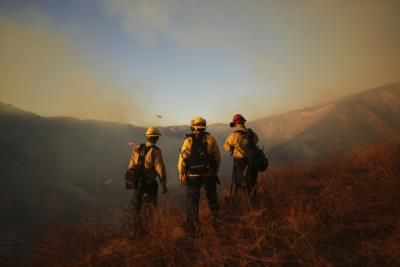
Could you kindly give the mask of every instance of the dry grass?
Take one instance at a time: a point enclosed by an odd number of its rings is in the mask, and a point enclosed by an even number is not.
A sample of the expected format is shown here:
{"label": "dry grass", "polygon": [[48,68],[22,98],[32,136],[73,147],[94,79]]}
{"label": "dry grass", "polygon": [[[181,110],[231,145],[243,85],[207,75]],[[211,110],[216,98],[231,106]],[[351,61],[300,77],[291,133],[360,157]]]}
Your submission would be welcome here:
{"label": "dry grass", "polygon": [[353,153],[345,157],[337,157],[333,155],[327,160],[305,164],[272,166],[268,172],[260,178],[258,201],[254,203],[245,198],[237,199],[221,199],[222,205],[217,227],[213,227],[208,223],[208,213],[203,202],[201,211],[203,224],[200,233],[195,236],[187,236],[180,227],[185,217],[181,210],[174,208],[168,208],[169,202],[160,207],[147,227],[148,233],[129,241],[125,236],[87,223],[78,228],[62,233],[54,232],[45,238],[34,259],[41,265],[64,266],[400,266],[400,145],[391,145],[379,144]]}

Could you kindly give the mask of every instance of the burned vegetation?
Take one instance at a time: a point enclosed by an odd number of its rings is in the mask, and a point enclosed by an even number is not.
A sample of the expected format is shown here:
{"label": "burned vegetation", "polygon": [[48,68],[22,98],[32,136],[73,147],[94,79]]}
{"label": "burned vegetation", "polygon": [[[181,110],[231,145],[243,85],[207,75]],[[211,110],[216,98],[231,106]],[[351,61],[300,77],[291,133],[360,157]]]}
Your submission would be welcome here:
{"label": "burned vegetation", "polygon": [[[400,144],[377,144],[351,153],[346,156],[337,156],[333,154],[326,160],[300,164],[272,165],[270,169],[260,177],[259,188],[256,201],[238,197],[234,198],[226,197],[230,188],[220,188],[222,205],[217,224],[203,223],[200,232],[194,235],[187,235],[181,226],[184,215],[182,208],[177,203],[182,196],[178,193],[171,194],[170,199],[160,206],[146,226],[143,234],[133,239],[128,239],[124,226],[129,226],[129,211],[122,212],[114,226],[85,221],[80,224],[69,227],[63,226],[49,231],[33,254],[31,263],[38,266],[223,266],[400,266]],[[204,200],[201,205],[202,222],[207,222],[209,215]]]}

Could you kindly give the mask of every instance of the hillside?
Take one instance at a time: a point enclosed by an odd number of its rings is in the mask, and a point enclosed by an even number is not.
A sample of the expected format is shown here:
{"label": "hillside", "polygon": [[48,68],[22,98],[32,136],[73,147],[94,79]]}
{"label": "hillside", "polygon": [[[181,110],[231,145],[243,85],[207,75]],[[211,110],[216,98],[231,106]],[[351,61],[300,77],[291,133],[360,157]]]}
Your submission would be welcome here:
{"label": "hillside", "polygon": [[394,84],[366,91],[320,106],[286,113],[271,117],[250,122],[249,125],[259,133],[266,142],[271,156],[275,161],[310,160],[317,159],[326,154],[332,149],[339,153],[347,152],[375,142],[381,140],[391,141],[400,139],[400,84]]}
{"label": "hillside", "polygon": [[[3,245],[0,250],[0,259],[3,254],[10,254],[9,250],[23,249],[51,225],[62,223],[78,221],[84,216],[92,216],[96,214],[104,213],[103,209],[116,203],[121,204],[129,199],[129,195],[121,195],[123,188],[122,176],[125,170],[131,148],[126,143],[133,136],[139,136],[144,132],[142,128],[126,125],[93,121],[83,121],[70,118],[46,118],[6,105],[0,104],[0,176],[2,185],[0,189],[0,205],[3,215],[0,225],[0,235]],[[107,179],[112,179],[112,184],[103,184]],[[16,240],[21,240],[22,244]]]}
{"label": "hillside", "polygon": [[[261,176],[258,194],[258,201],[251,203],[245,198],[225,198],[220,194],[222,206],[220,216],[214,227],[208,223],[208,211],[206,205],[201,205],[201,214],[202,228],[198,235],[186,235],[180,226],[184,219],[184,211],[177,206],[181,193],[160,203],[158,211],[146,226],[147,232],[134,239],[127,239],[127,227],[120,231],[112,231],[117,228],[103,223],[84,222],[73,227],[61,227],[48,233],[33,254],[30,263],[34,266],[196,266],[400,266],[400,210],[398,189],[400,185],[400,144],[381,144],[371,146],[339,158],[333,158],[316,163],[298,164],[274,166],[265,174]],[[115,224],[126,224],[127,220],[116,219]]]}

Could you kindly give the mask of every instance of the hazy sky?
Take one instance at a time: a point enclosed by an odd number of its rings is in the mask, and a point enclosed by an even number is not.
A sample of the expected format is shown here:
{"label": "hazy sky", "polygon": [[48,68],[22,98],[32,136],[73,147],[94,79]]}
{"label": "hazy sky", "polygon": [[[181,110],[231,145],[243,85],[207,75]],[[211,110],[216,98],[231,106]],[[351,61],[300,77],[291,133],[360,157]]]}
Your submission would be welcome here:
{"label": "hazy sky", "polygon": [[[160,124],[187,124],[194,115],[202,115],[212,122],[229,122],[233,114],[239,112],[252,119],[319,104],[349,94],[400,80],[400,1],[380,0],[284,1],[249,0],[245,1],[209,0],[35,0],[1,0],[0,8],[0,101],[48,116],[69,116],[127,122],[141,125]],[[157,113],[163,115],[162,119],[156,118]]]}

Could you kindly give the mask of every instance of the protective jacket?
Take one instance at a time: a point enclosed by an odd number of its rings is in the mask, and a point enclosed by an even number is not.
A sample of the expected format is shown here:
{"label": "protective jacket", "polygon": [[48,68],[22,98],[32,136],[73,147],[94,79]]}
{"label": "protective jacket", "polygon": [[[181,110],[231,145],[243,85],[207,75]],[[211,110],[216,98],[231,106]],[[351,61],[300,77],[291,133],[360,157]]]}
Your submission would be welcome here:
{"label": "protective jacket", "polygon": [[[248,134],[248,130],[245,126],[241,126],[243,127],[235,128],[234,132],[229,135],[225,141],[224,146],[224,150],[227,152],[231,152],[233,155],[235,159],[242,159],[247,157],[248,153],[248,140],[246,137],[247,132]],[[257,134],[253,131],[254,137],[254,144],[258,144],[258,138]]]}
{"label": "protective jacket", "polygon": [[[203,176],[212,175],[213,175],[212,171],[218,172],[221,160],[220,150],[219,149],[217,143],[215,139],[211,134],[207,133],[205,135],[207,147],[207,152],[213,159],[215,163],[215,170],[210,171],[209,173],[203,174]],[[185,162],[189,154],[188,154],[192,147],[192,138],[188,137],[187,136],[184,140],[178,162],[178,170],[179,176],[181,183],[186,177],[186,175],[192,176],[189,172],[189,174],[185,173],[186,169]]]}
{"label": "protective jacket", "polygon": [[[154,179],[158,176],[162,185],[166,185],[166,172],[165,167],[160,149],[153,148],[154,145],[149,142],[146,142],[146,147],[151,147],[145,157],[144,163],[144,167],[147,174],[147,179]],[[139,147],[136,147],[133,152],[129,164],[128,169],[134,167],[137,163],[139,159]]]}

